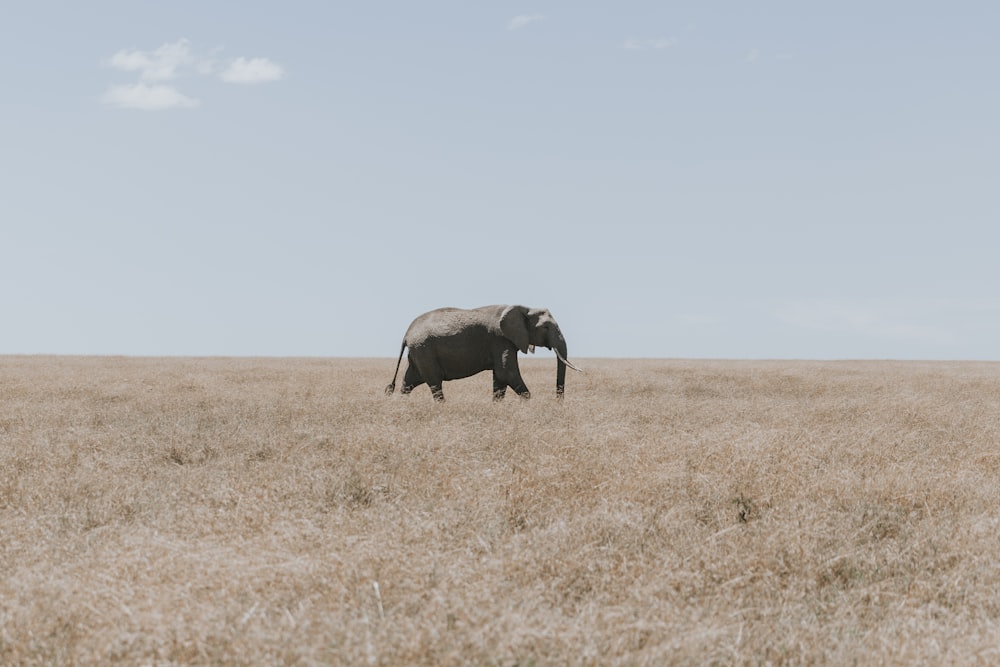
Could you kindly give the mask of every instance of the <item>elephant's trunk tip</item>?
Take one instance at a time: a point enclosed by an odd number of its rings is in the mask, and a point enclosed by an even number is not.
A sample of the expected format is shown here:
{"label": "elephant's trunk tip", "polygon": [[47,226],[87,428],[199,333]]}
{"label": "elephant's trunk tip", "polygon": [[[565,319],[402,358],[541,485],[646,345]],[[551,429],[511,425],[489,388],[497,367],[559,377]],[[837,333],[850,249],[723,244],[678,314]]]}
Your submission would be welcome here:
{"label": "elephant's trunk tip", "polygon": [[385,391],[385,395],[390,397],[393,393],[395,388],[395,382],[393,382],[386,386]]}

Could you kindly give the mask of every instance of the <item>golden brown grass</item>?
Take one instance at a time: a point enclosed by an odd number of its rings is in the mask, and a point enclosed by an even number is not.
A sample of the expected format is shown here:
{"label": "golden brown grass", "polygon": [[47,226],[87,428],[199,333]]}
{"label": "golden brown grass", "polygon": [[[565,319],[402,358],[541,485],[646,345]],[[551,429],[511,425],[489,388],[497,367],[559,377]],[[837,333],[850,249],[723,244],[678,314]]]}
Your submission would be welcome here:
{"label": "golden brown grass", "polygon": [[570,375],[564,403],[554,398],[554,359],[531,359],[522,366],[534,399],[491,403],[490,374],[444,385],[448,403],[434,404],[425,386],[408,397],[381,395],[395,360],[159,359],[0,357],[0,664],[485,664],[989,664],[1000,660],[1000,365],[983,363],[586,361],[587,375]]}

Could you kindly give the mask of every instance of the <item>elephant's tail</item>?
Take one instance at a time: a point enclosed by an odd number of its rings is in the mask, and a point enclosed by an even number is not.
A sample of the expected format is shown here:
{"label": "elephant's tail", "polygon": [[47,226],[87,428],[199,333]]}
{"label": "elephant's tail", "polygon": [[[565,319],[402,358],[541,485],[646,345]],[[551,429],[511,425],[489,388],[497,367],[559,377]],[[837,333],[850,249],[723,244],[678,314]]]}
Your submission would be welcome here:
{"label": "elephant's tail", "polygon": [[388,396],[393,394],[395,387],[396,379],[401,362],[401,359],[407,345],[405,339],[402,343],[396,368],[393,377],[392,381],[385,389],[385,394]]}

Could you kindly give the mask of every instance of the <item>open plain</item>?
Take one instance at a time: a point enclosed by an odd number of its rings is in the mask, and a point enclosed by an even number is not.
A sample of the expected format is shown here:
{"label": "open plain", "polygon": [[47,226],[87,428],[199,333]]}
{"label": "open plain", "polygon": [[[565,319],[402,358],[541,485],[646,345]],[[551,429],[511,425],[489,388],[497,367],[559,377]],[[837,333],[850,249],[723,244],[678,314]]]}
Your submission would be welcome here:
{"label": "open plain", "polygon": [[395,360],[48,357],[0,357],[0,664],[348,664],[352,665],[995,664],[1000,660],[1000,364],[965,362],[863,362],[576,360],[588,372],[568,376],[565,401],[555,400],[555,358],[531,358],[521,364],[534,398],[492,403],[490,374],[445,384],[446,404],[434,404],[425,386],[408,396],[383,396]]}

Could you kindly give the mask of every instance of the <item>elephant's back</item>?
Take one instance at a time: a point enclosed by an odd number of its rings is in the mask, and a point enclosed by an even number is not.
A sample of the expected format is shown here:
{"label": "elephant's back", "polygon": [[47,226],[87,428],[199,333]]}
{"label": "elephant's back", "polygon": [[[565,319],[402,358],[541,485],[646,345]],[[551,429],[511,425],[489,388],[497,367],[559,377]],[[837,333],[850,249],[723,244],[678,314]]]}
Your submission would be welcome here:
{"label": "elephant's back", "polygon": [[484,334],[490,330],[492,319],[492,310],[503,306],[490,306],[476,309],[464,309],[448,307],[436,309],[423,314],[418,317],[412,322],[405,335],[405,341],[410,348],[419,347],[431,339],[437,339],[461,336],[475,336],[474,332],[480,331]]}
{"label": "elephant's back", "polygon": [[459,334],[471,325],[475,325],[477,321],[472,311],[459,308],[438,308],[416,318],[406,331],[406,344],[412,349],[424,345],[429,340],[454,336]]}

